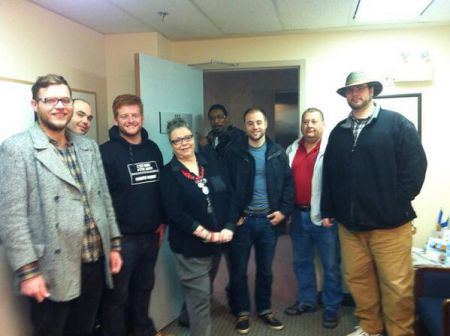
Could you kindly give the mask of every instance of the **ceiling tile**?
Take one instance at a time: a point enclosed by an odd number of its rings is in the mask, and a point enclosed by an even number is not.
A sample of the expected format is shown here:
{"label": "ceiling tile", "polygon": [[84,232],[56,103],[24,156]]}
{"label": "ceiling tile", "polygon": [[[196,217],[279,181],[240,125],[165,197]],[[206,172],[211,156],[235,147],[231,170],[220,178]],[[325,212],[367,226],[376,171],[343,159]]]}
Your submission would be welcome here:
{"label": "ceiling tile", "polygon": [[213,22],[226,34],[246,34],[270,32],[278,32],[282,30],[282,26],[277,14],[276,8],[272,0],[213,0],[191,0],[200,7]]}
{"label": "ceiling tile", "polygon": [[28,0],[49,10],[95,30],[101,33],[107,34],[118,33],[128,33],[154,31],[152,27],[143,23],[129,15],[107,0],[45,0]]}

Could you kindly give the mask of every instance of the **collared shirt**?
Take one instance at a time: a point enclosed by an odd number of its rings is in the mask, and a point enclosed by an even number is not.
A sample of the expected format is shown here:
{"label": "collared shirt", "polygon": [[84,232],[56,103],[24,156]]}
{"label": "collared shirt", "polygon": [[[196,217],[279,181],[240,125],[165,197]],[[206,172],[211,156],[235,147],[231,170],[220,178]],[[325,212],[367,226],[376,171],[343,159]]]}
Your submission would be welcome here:
{"label": "collared shirt", "polygon": [[58,148],[53,140],[49,140],[54,146],[56,152],[60,158],[66,165],[79,187],[81,191],[84,211],[84,219],[85,231],[82,240],[82,262],[86,263],[97,261],[103,254],[101,237],[97,227],[88,201],[86,189],[82,178],[80,166],[76,155],[75,148],[71,142],[68,142],[65,148],[63,149]]}
{"label": "collared shirt", "polygon": [[295,191],[295,203],[300,206],[310,206],[311,200],[311,184],[314,168],[315,162],[317,158],[320,148],[321,141],[308,153],[307,153],[304,140],[303,138],[299,141],[299,145],[293,160],[291,169],[294,181]]}
{"label": "collared shirt", "polygon": [[350,113],[345,122],[346,123],[343,123],[341,127],[347,128],[351,128],[354,138],[353,147],[355,147],[360,134],[363,128],[372,122],[372,120],[378,117],[380,106],[379,104],[374,103],[374,107],[372,113],[368,118],[360,119],[355,118],[351,112]]}

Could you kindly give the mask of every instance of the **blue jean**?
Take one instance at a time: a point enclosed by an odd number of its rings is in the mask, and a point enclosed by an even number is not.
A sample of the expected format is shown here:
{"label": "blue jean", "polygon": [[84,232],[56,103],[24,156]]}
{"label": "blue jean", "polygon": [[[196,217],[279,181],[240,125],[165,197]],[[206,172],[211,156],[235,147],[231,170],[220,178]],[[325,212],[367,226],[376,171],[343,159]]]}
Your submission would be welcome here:
{"label": "blue jean", "polygon": [[311,220],[309,211],[301,211],[295,208],[291,229],[291,236],[293,248],[293,266],[297,281],[298,289],[298,294],[297,301],[301,304],[307,304],[313,306],[317,306],[317,294],[316,275],[314,261],[314,251],[316,247],[320,257],[323,273],[322,302],[326,309],[337,310],[343,298],[341,274],[340,261],[340,249],[337,228],[337,223],[331,227],[326,227],[315,225]]}
{"label": "blue jean", "polygon": [[257,215],[255,216],[247,216],[244,224],[237,227],[231,244],[230,253],[231,270],[230,275],[230,304],[232,311],[236,316],[249,315],[250,311],[250,302],[248,285],[247,268],[252,246],[254,246],[255,252],[256,276],[254,294],[257,314],[262,315],[271,312],[271,301],[272,281],[273,277],[272,270],[272,264],[277,240],[277,236],[273,227],[265,215]]}
{"label": "blue jean", "polygon": [[141,335],[150,336],[156,334],[156,331],[153,322],[148,314],[151,292],[154,286],[154,268],[156,263],[158,252],[158,234],[143,234],[141,235],[123,235],[121,242],[121,254],[123,261],[123,265],[121,271],[117,274],[113,275],[114,289],[108,289],[104,294],[101,310],[101,322],[103,335],[112,336],[124,336],[130,334],[134,336]]}

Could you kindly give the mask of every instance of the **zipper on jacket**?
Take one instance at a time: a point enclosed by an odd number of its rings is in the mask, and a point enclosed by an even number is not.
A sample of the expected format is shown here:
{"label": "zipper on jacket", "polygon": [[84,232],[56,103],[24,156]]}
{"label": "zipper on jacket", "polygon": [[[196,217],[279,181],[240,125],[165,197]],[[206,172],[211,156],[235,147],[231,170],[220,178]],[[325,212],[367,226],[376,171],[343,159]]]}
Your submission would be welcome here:
{"label": "zipper on jacket", "polygon": [[129,143],[128,147],[131,164],[132,162],[134,165],[134,154],[132,148],[132,147]]}

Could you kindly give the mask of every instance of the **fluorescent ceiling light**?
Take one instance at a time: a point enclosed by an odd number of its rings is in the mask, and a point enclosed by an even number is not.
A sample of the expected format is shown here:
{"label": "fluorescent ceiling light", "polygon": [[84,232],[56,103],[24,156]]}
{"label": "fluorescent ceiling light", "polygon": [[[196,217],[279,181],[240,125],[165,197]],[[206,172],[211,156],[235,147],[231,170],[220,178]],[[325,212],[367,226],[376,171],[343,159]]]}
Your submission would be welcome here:
{"label": "fluorescent ceiling light", "polygon": [[359,0],[353,19],[359,22],[366,22],[400,21],[404,20],[404,21],[417,18],[429,7],[434,0]]}

